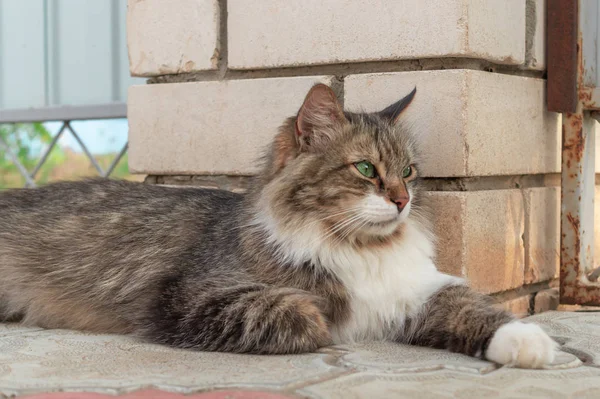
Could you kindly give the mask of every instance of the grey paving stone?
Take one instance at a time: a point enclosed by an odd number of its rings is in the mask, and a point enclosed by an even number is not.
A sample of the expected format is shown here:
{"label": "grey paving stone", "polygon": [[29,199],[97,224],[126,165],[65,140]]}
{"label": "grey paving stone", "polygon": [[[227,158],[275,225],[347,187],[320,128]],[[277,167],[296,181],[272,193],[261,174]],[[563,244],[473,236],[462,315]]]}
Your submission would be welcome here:
{"label": "grey paving stone", "polygon": [[533,316],[527,319],[527,320],[541,324],[550,335],[563,345],[563,350],[568,351],[575,354],[587,363],[600,365],[600,312],[595,311],[565,312],[552,311]]}
{"label": "grey paving stone", "polygon": [[31,327],[26,327],[17,323],[0,323],[0,336],[4,336],[14,334],[21,334],[34,331],[39,331],[43,329],[39,328]]}
{"label": "grey paving stone", "polygon": [[[346,353],[340,357],[340,364],[350,368],[365,371],[379,371],[391,373],[419,372],[441,370],[450,370],[478,374],[486,374],[498,369],[500,367],[493,363],[464,355],[441,350],[383,342],[373,342],[346,347]],[[552,364],[547,366],[546,369],[555,370],[578,367],[583,363],[573,354],[561,352]]]}
{"label": "grey paving stone", "polygon": [[600,368],[581,367],[558,371],[540,370],[526,370],[503,368],[485,375],[476,375],[447,370],[440,371],[414,372],[394,374],[363,372],[339,378],[305,388],[297,393],[313,398],[342,399],[355,399],[364,398],[373,399],[406,398],[431,399],[454,398],[468,399],[497,398],[525,399],[536,398],[552,399],[565,398],[600,398]]}
{"label": "grey paving stone", "polygon": [[302,385],[307,381],[316,381],[333,377],[344,372],[344,368],[334,366],[329,354],[324,353],[289,356],[258,356],[200,352],[173,349],[162,346],[147,344],[133,338],[107,335],[94,335],[62,330],[30,331],[19,335],[0,336],[0,393],[5,395],[64,390],[71,391],[90,391],[116,393],[152,386],[175,392],[188,392],[201,389],[231,386],[282,389],[289,385]]}
{"label": "grey paving stone", "polygon": [[383,342],[370,342],[346,347],[347,353],[342,356],[340,360],[343,365],[369,371],[400,372],[419,372],[445,369],[484,374],[496,370],[497,366],[490,362],[468,356],[441,350]]}
{"label": "grey paving stone", "polygon": [[272,390],[314,398],[450,398],[519,398],[600,397],[600,368],[593,364],[600,355],[600,313],[564,312],[551,312],[528,319],[538,322],[558,340],[565,343],[565,350],[575,354],[563,353],[545,370],[525,370],[502,368],[488,362],[444,351],[380,342],[325,348],[315,354],[288,356],[257,356],[199,352],[172,349],[162,346],[148,344],[129,337],[87,334],[73,331],[32,329],[13,324],[0,324],[0,396],[55,391],[83,391],[116,394],[150,386],[169,391],[183,393],[229,387]]}

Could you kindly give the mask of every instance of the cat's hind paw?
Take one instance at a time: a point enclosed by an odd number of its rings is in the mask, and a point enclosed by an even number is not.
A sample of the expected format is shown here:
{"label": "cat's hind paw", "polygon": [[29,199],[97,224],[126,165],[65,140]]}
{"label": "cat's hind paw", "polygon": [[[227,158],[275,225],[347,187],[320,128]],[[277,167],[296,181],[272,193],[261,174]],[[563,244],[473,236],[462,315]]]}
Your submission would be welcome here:
{"label": "cat's hind paw", "polygon": [[523,368],[540,368],[553,362],[559,345],[553,340],[536,324],[529,324],[518,321],[514,321],[503,325],[495,332],[485,353],[485,357],[489,360],[500,364]]}

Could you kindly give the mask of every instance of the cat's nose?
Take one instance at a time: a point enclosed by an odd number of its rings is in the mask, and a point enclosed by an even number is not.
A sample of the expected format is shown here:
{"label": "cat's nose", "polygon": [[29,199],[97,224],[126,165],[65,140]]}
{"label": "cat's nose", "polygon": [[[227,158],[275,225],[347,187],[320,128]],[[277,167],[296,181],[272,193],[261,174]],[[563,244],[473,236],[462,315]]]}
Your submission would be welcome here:
{"label": "cat's nose", "polygon": [[393,199],[393,202],[397,205],[398,209],[399,213],[400,212],[405,208],[408,203],[410,199],[408,195],[403,195]]}

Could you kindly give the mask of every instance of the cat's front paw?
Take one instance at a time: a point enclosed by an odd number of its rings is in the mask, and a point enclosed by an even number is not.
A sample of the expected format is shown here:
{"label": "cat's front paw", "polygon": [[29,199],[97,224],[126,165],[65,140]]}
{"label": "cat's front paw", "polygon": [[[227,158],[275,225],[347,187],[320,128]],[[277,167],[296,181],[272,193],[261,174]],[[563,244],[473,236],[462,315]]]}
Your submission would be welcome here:
{"label": "cat's front paw", "polygon": [[557,343],[553,340],[536,324],[528,324],[518,321],[514,321],[503,325],[495,332],[485,354],[487,359],[500,364],[524,368],[540,368],[553,362],[558,347]]}

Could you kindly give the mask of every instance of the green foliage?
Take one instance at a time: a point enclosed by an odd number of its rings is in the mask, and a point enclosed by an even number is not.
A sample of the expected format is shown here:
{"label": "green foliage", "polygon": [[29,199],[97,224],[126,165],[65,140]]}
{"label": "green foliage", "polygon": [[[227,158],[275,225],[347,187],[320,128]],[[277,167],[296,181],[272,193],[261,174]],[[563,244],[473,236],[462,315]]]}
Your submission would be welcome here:
{"label": "green foliage", "polygon": [[[47,146],[52,140],[52,136],[42,123],[20,123],[18,124],[6,124],[0,125],[0,136],[20,162],[30,172],[37,163],[41,150]],[[25,184],[25,180],[19,173],[17,167],[6,152],[4,146],[0,145],[0,188]]]}
{"label": "green foliage", "polygon": [[117,179],[125,179],[130,177],[130,175],[128,167],[128,155],[126,152],[124,155],[116,166],[111,175],[111,177],[113,177]]}
{"label": "green foliage", "polygon": [[[33,171],[43,153],[52,140],[52,134],[40,123],[29,123],[25,124],[8,124],[0,125],[0,136],[7,144],[12,152],[29,172]],[[34,177],[37,184],[44,184],[54,180],[71,180],[89,176],[97,176],[97,172],[83,153],[75,153],[71,151],[66,151],[58,145],[55,145],[43,165]],[[0,143],[0,189],[25,186],[25,180],[3,146]],[[127,154],[125,154],[112,173],[110,178],[139,180],[142,178],[129,175]],[[105,154],[94,156],[99,164],[106,170],[117,154]]]}

